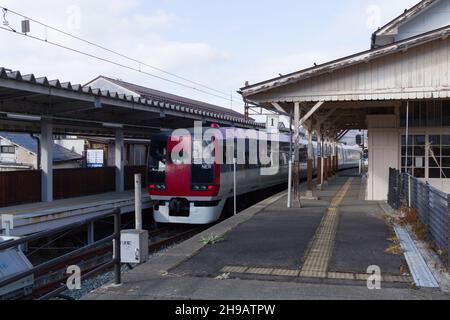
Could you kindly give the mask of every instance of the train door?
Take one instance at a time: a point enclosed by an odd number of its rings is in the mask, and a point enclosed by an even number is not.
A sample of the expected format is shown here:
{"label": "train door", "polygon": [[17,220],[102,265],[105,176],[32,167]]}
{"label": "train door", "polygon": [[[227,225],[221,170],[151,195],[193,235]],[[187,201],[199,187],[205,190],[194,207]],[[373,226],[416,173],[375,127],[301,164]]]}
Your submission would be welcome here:
{"label": "train door", "polygon": [[168,156],[167,167],[167,192],[176,197],[188,196],[190,193],[191,166],[190,165],[191,136],[180,136],[178,137],[174,136],[168,138],[167,145]]}

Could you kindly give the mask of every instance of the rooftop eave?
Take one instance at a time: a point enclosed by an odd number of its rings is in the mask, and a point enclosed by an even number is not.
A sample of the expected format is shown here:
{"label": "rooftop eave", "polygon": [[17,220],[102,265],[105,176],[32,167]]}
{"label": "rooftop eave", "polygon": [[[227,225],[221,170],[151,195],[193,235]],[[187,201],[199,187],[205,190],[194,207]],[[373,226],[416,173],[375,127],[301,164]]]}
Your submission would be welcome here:
{"label": "rooftop eave", "polygon": [[257,126],[254,121],[245,119],[244,115],[241,117],[229,115],[225,115],[218,112],[210,112],[198,110],[187,106],[170,104],[166,102],[140,98],[108,91],[88,87],[77,84],[73,85],[69,82],[62,82],[58,80],[48,80],[47,77],[36,77],[33,75],[23,75],[18,71],[11,72],[4,68],[0,67],[0,87],[21,92],[33,93],[34,95],[53,96],[60,98],[90,103],[97,103],[132,109],[132,110],[139,109],[143,111],[155,111],[150,109],[159,108],[161,112],[170,112],[179,116],[187,115],[193,118],[203,117],[208,121],[217,121],[218,118],[236,125]]}

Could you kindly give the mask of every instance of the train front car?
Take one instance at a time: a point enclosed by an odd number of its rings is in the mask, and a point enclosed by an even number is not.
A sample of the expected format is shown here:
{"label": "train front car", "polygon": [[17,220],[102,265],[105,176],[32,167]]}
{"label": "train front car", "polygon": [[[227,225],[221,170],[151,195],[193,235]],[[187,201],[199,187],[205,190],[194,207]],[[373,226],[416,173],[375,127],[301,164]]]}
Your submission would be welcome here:
{"label": "train front car", "polygon": [[274,187],[287,183],[288,173],[289,145],[289,135],[269,136],[277,142],[273,145],[267,134],[233,128],[210,128],[215,130],[209,130],[205,127],[200,133],[193,130],[186,131],[182,134],[177,136],[170,132],[156,136],[152,141],[149,162],[148,179],[151,198],[155,201],[154,212],[154,221],[159,223],[196,224],[209,224],[219,220],[224,210],[225,205],[229,206],[234,194],[234,170],[233,159],[237,158],[236,173],[236,195],[246,202],[246,196],[257,191]]}
{"label": "train front car", "polygon": [[[154,220],[158,223],[201,224],[209,224],[219,219],[226,201],[219,197],[220,185],[220,166],[215,160],[214,152],[211,152],[209,158],[203,150],[207,149],[209,144],[202,139],[196,141],[193,136],[189,134],[176,136],[171,133],[159,135],[153,139],[149,160],[149,172],[148,176],[149,188],[149,193],[155,202],[154,211]],[[211,142],[216,146],[219,142],[212,138]]]}

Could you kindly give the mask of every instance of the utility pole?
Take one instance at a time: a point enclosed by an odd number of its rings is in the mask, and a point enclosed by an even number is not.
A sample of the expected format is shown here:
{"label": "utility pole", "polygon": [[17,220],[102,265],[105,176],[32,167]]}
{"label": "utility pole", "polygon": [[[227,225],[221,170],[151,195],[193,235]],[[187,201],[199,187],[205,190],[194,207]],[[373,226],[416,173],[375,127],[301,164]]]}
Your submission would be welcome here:
{"label": "utility pole", "polygon": [[294,194],[294,202],[296,206],[301,207],[300,197],[300,138],[300,123],[301,117],[300,106],[300,102],[295,102],[294,107],[294,159],[293,178],[294,188],[293,186]]}

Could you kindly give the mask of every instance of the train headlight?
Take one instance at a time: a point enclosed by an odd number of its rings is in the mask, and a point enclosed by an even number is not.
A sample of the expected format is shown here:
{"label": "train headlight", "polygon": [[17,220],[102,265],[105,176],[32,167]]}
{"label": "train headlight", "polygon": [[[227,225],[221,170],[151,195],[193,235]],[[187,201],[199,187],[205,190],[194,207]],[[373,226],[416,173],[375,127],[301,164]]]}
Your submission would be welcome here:
{"label": "train headlight", "polygon": [[166,188],[166,186],[164,185],[159,185],[151,184],[149,187],[150,190],[165,190]]}
{"label": "train headlight", "polygon": [[193,185],[192,188],[193,191],[214,191],[216,188],[217,187],[212,185],[206,186],[208,185]]}

